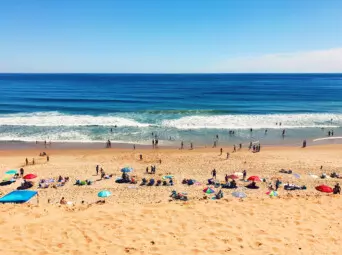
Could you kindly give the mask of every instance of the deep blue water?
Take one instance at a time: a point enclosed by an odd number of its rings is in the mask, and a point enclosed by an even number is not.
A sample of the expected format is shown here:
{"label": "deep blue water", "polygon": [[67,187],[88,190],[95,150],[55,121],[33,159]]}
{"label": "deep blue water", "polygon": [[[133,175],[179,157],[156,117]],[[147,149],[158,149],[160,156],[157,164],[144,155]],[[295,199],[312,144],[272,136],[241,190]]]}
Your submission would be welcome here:
{"label": "deep blue water", "polygon": [[[224,142],[234,142],[261,139],[276,139],[279,129],[288,128],[288,136],[293,138],[312,137],[319,137],[323,135],[321,128],[335,129],[337,133],[342,125],[342,74],[0,74],[0,140],[18,140],[29,141],[49,139],[63,141],[102,141],[108,138],[117,141],[140,143],[149,143],[152,132],[157,133],[160,139],[167,143],[170,136],[172,141],[193,141],[205,143],[211,143],[215,134],[219,132]],[[235,137],[227,136],[227,130],[236,130]],[[266,137],[262,135],[266,129],[275,130]],[[255,130],[252,135],[249,131],[250,127]],[[282,121],[282,127],[275,124]],[[113,128],[113,132],[108,131]]]}

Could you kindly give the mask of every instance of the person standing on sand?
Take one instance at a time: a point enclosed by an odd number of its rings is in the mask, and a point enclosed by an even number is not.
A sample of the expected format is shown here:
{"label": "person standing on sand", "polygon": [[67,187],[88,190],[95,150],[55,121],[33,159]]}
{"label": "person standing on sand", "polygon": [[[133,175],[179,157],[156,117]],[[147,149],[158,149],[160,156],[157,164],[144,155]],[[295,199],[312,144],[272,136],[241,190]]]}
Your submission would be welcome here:
{"label": "person standing on sand", "polygon": [[27,157],[25,161],[27,167],[28,163],[29,165],[28,159]]}
{"label": "person standing on sand", "polygon": [[239,150],[243,149],[242,148],[242,143],[240,143],[239,146]]}
{"label": "person standing on sand", "polygon": [[181,148],[179,149],[183,150],[184,146],[184,144],[182,140],[181,143]]}
{"label": "person standing on sand", "polygon": [[236,145],[234,144],[233,148],[233,152],[236,152]]}
{"label": "person standing on sand", "polygon": [[246,170],[243,170],[243,179],[245,182],[247,174]]}
{"label": "person standing on sand", "polygon": [[134,143],[133,146],[133,150],[137,149],[136,148]]}
{"label": "person standing on sand", "polygon": [[96,175],[98,175],[99,171],[99,165],[96,165]]}
{"label": "person standing on sand", "polygon": [[277,179],[275,185],[276,190],[275,188],[276,192],[277,191],[279,187],[281,182],[279,181],[281,180]]}
{"label": "person standing on sand", "polygon": [[220,148],[220,156],[221,156],[223,152],[223,148]]}
{"label": "person standing on sand", "polygon": [[302,148],[306,148],[306,144],[307,144],[306,140],[303,140],[303,144]]}
{"label": "person standing on sand", "polygon": [[32,164],[35,165],[35,161],[33,157]]}
{"label": "person standing on sand", "polygon": [[46,160],[47,158],[47,162],[49,162],[49,156],[48,154]]}
{"label": "person standing on sand", "polygon": [[143,160],[143,157],[141,153],[139,157],[140,157],[140,160]]}
{"label": "person standing on sand", "polygon": [[213,169],[212,172],[212,177],[216,179],[216,173],[217,175],[216,169]]}
{"label": "person standing on sand", "polygon": [[190,145],[190,149],[193,150],[193,143],[191,141]]}
{"label": "person standing on sand", "polygon": [[226,159],[228,160],[230,155],[229,151],[228,153],[227,151],[227,155]]}

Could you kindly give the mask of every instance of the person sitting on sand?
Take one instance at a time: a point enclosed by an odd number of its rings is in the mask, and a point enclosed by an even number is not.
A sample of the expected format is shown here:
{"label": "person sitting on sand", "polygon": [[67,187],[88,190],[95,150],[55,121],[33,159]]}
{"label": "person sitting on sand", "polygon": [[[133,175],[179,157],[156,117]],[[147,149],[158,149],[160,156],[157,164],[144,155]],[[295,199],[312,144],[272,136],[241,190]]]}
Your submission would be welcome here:
{"label": "person sitting on sand", "polygon": [[215,183],[214,179],[212,178],[210,179],[208,179],[208,185],[214,185]]}
{"label": "person sitting on sand", "polygon": [[320,177],[322,179],[328,178],[327,177],[326,173],[322,173]]}
{"label": "person sitting on sand", "polygon": [[63,205],[67,204],[67,203],[64,197],[62,197],[60,201],[60,204]]}
{"label": "person sitting on sand", "polygon": [[169,180],[169,185],[172,186],[173,186],[173,179],[171,177]]}
{"label": "person sitting on sand", "polygon": [[148,186],[153,186],[155,182],[155,181],[152,177],[147,185]]}
{"label": "person sitting on sand", "polygon": [[187,184],[188,182],[188,180],[187,179],[183,179],[182,182],[182,184]]}
{"label": "person sitting on sand", "polygon": [[161,180],[157,180],[156,186],[160,186],[162,183],[162,181]]}
{"label": "person sitting on sand", "polygon": [[62,182],[63,181],[63,177],[60,175],[58,178],[58,182]]}
{"label": "person sitting on sand", "polygon": [[146,185],[147,181],[146,177],[145,179],[144,177],[142,180],[142,183],[139,185],[143,186],[141,185]]}
{"label": "person sitting on sand", "polygon": [[230,187],[233,188],[237,188],[237,184],[235,180],[233,179],[230,183]]}
{"label": "person sitting on sand", "polygon": [[341,192],[341,188],[339,184],[340,183],[336,183],[336,184],[333,189],[333,194],[340,194]]}
{"label": "person sitting on sand", "polygon": [[20,176],[23,177],[24,175],[24,169],[22,168],[20,168]]}
{"label": "person sitting on sand", "polygon": [[220,189],[218,193],[215,195],[216,199],[220,199],[223,198],[223,193],[221,189]]}

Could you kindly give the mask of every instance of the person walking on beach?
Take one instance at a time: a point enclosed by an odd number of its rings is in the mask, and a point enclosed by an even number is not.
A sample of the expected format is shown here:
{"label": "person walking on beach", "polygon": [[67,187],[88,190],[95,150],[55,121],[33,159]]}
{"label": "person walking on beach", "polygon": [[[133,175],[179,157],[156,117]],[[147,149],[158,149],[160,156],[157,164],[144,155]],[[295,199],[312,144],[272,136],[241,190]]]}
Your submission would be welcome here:
{"label": "person walking on beach", "polygon": [[331,136],[334,136],[334,131],[332,129],[331,134]]}
{"label": "person walking on beach", "polygon": [[33,157],[32,161],[32,165],[35,165],[35,161]]}
{"label": "person walking on beach", "polygon": [[49,155],[47,155],[46,160],[47,158],[47,162],[49,162]]}
{"label": "person walking on beach", "polygon": [[302,148],[306,148],[306,144],[307,144],[306,140],[303,140],[303,144]]}
{"label": "person walking on beach", "polygon": [[27,157],[25,161],[27,167],[28,163],[29,165],[28,159]]}
{"label": "person walking on beach", "polygon": [[239,150],[243,149],[242,148],[242,143],[240,143],[239,146]]}
{"label": "person walking on beach", "polygon": [[191,141],[190,145],[190,149],[193,150],[193,143]]}
{"label": "person walking on beach", "polygon": [[24,169],[22,168],[20,168],[20,176],[23,177],[24,175]]}
{"label": "person walking on beach", "polygon": [[158,139],[156,139],[155,142],[155,147],[158,148]]}
{"label": "person walking on beach", "polygon": [[182,140],[181,143],[181,148],[179,149],[183,150],[184,146],[184,144]]}
{"label": "person walking on beach", "polygon": [[246,170],[243,170],[243,179],[245,182],[247,174]]}
{"label": "person walking on beach", "polygon": [[213,148],[217,147],[216,146],[216,141],[214,141]]}
{"label": "person walking on beach", "polygon": [[141,153],[139,157],[141,161],[142,159],[143,161],[143,157]]}
{"label": "person walking on beach", "polygon": [[45,148],[47,148],[47,143],[45,139],[44,144]]}
{"label": "person walking on beach", "polygon": [[236,152],[236,145],[234,144],[233,148],[233,152]]}
{"label": "person walking on beach", "polygon": [[133,150],[137,149],[136,148],[135,144],[133,144]]}
{"label": "person walking on beach", "polygon": [[99,171],[99,165],[96,165],[96,175],[98,175]]}
{"label": "person walking on beach", "polygon": [[212,177],[216,179],[216,173],[217,175],[216,169],[213,169],[212,172]]}
{"label": "person walking on beach", "polygon": [[283,129],[282,134],[283,137],[285,137],[285,131],[286,133],[285,129]]}
{"label": "person walking on beach", "polygon": [[223,152],[223,148],[220,148],[220,156],[221,156]]}
{"label": "person walking on beach", "polygon": [[155,141],[156,140],[152,139],[152,147],[154,150],[155,146]]}
{"label": "person walking on beach", "polygon": [[226,159],[228,160],[230,155],[229,151],[228,153],[227,151],[227,155]]}

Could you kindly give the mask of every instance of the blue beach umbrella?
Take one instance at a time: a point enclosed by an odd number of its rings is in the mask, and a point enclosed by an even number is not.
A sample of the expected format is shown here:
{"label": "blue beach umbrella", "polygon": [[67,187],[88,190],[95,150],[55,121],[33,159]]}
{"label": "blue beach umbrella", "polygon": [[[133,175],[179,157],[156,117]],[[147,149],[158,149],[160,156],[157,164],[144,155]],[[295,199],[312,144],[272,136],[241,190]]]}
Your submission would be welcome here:
{"label": "blue beach umbrella", "polygon": [[104,198],[107,197],[108,197],[112,194],[108,191],[106,190],[102,190],[104,191],[100,191],[98,194],[98,197]]}
{"label": "blue beach umbrella", "polygon": [[125,167],[121,169],[121,172],[128,173],[128,172],[132,172],[133,170],[133,168],[129,167]]}
{"label": "blue beach umbrella", "polygon": [[8,170],[8,171],[4,173],[6,174],[15,174],[19,171],[13,169],[12,170]]}

